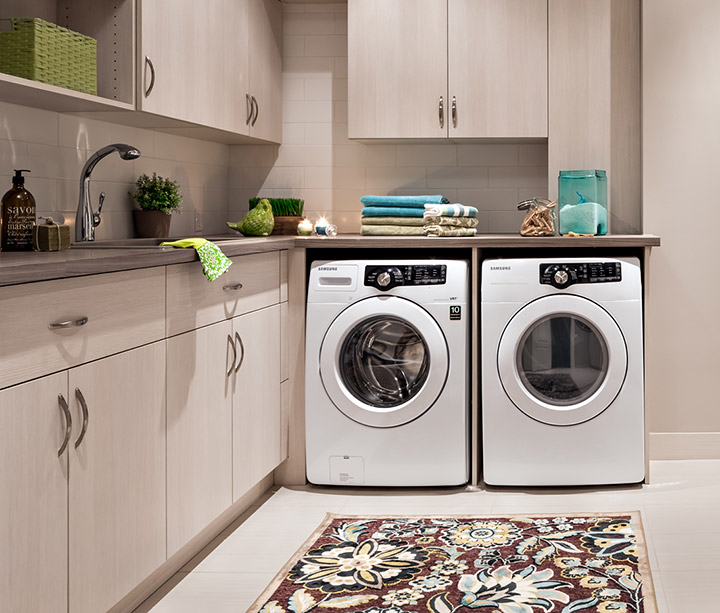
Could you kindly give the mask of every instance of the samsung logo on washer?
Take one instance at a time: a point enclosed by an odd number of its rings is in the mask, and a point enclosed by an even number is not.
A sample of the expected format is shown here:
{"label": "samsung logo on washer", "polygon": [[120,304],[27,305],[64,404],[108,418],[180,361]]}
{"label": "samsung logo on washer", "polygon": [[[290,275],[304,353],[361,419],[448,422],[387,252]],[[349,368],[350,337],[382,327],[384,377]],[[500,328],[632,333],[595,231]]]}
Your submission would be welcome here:
{"label": "samsung logo on washer", "polygon": [[318,267],[319,272],[320,271],[337,271],[338,269],[337,267],[329,266],[322,266]]}
{"label": "samsung logo on washer", "polygon": [[508,266],[490,266],[490,270],[493,271],[510,271],[512,267]]}

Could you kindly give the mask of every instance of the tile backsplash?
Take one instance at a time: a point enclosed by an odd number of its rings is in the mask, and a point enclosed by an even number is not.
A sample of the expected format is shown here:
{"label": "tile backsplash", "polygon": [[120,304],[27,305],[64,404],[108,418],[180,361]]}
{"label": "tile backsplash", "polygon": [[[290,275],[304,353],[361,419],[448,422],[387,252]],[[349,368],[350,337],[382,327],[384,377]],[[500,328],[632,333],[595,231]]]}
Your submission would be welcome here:
{"label": "tile backsplash", "polygon": [[126,238],[134,236],[132,217],[133,201],[128,195],[138,175],[154,173],[177,180],[183,195],[183,212],[172,216],[171,235],[197,235],[195,228],[201,226],[204,234],[224,232],[228,200],[229,146],[42,110],[0,103],[0,192],[11,188],[12,169],[30,168],[25,185],[36,199],[38,215],[52,217],[73,225],[78,202],[80,173],[85,162],[97,149],[112,143],[126,143],[137,147],[143,155],[135,161],[124,161],[114,153],[101,160],[93,171],[90,188],[94,211],[101,191],[106,193],[101,223],[96,230],[96,240]]}
{"label": "tile backsplash", "polygon": [[283,142],[281,146],[233,146],[231,151],[230,216],[237,216],[247,209],[247,198],[257,195],[305,198],[305,214],[312,219],[325,215],[343,232],[359,232],[360,226],[361,196],[367,194],[416,194],[441,193],[452,201],[475,206],[479,209],[479,232],[518,232],[524,214],[516,210],[517,203],[524,198],[547,195],[547,144],[471,144],[439,141],[428,144],[366,144],[347,140],[347,4],[285,4],[283,26]]}
{"label": "tile backsplash", "polygon": [[38,214],[64,218],[66,223],[74,223],[81,169],[87,158],[100,148],[115,141],[131,144],[143,153],[136,161],[122,161],[115,153],[102,160],[93,172],[90,191],[95,209],[100,191],[107,193],[101,223],[97,230],[97,240],[130,237],[134,235],[131,212],[134,206],[128,195],[138,174],[155,172],[178,181],[183,193],[183,213],[174,214],[170,233],[176,236],[225,232],[225,220],[237,220],[248,210],[248,197],[259,196],[305,198],[305,214],[313,220],[324,214],[343,232],[359,232],[362,194],[414,194],[441,193],[452,201],[475,206],[479,209],[479,232],[518,232],[524,214],[516,210],[517,202],[530,196],[547,196],[547,146],[543,144],[437,142],[412,144],[358,143],[347,139],[347,4],[283,4],[283,145],[225,145],[32,108],[0,103],[0,193],[10,188],[13,168],[31,168],[26,185],[37,200]]}

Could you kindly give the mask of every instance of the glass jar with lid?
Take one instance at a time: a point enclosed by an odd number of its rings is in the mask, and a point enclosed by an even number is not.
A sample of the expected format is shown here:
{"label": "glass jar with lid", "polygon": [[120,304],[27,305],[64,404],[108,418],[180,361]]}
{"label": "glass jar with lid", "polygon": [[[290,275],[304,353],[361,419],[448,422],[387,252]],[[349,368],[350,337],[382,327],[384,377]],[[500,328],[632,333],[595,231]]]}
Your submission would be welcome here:
{"label": "glass jar with lid", "polygon": [[559,172],[558,185],[558,206],[559,228],[560,234],[566,235],[571,233],[589,235],[605,235],[608,229],[607,192],[607,178],[605,170],[567,170]]}

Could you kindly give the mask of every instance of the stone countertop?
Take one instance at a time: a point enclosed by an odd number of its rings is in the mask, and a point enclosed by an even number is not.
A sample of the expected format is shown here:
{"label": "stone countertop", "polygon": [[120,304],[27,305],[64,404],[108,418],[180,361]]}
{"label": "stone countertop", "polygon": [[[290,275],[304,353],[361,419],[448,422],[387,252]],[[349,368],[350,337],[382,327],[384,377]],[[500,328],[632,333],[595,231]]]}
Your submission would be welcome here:
{"label": "stone countertop", "polygon": [[[439,237],[367,236],[344,234],[333,238],[285,236],[256,237],[208,237],[216,242],[229,257],[294,248],[359,248],[382,249],[413,248],[546,248],[590,247],[639,248],[660,246],[660,238],[653,235],[613,235],[594,237],[523,237],[517,234],[491,234],[472,237]],[[138,243],[128,247],[128,241],[106,241],[58,252],[0,252],[0,286],[141,268],[197,261],[197,256],[193,248],[183,249],[145,245],[138,238]]]}

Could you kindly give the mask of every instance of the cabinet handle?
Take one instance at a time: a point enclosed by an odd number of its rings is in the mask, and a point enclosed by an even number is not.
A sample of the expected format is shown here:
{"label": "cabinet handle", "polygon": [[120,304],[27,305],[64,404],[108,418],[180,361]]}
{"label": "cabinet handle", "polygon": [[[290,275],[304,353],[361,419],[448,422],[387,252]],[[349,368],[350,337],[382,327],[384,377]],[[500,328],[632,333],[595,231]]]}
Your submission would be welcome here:
{"label": "cabinet handle", "polygon": [[241,290],[243,286],[242,283],[237,283],[235,284],[227,284],[223,286],[223,290],[226,291],[236,291]]}
{"label": "cabinet handle", "polygon": [[58,394],[58,404],[64,416],[65,422],[65,432],[64,439],[58,451],[58,457],[62,456],[67,447],[71,435],[72,419],[67,402],[64,398],[62,394]]}
{"label": "cabinet handle", "polygon": [[234,373],[237,373],[242,365],[245,356],[245,352],[244,345],[240,336],[238,332],[235,332],[236,341],[239,345],[241,350],[240,359],[237,365],[234,370]]}
{"label": "cabinet handle", "polygon": [[439,124],[440,128],[444,128],[444,103],[443,96],[440,96],[439,101]]}
{"label": "cabinet handle", "polygon": [[254,117],[251,123],[251,126],[254,126],[258,118],[259,112],[259,106],[255,97],[251,95],[253,105],[255,110],[254,115]]}
{"label": "cabinet handle", "polygon": [[80,327],[88,323],[88,317],[80,317],[78,319],[52,323],[48,325],[49,330],[65,329],[73,327]]}
{"label": "cabinet handle", "polygon": [[233,357],[232,362],[226,374],[229,377],[233,372],[236,360],[237,360],[237,351],[232,336],[228,334],[227,339],[229,344],[233,351]]}
{"label": "cabinet handle", "polygon": [[150,69],[151,78],[149,86],[146,89],[144,93],[145,97],[148,98],[153,89],[155,82],[155,71],[154,66],[149,56],[145,56],[145,61],[146,67]]}
{"label": "cabinet handle", "polygon": [[253,112],[253,108],[250,95],[246,92],[246,125],[249,125],[252,117]]}
{"label": "cabinet handle", "polygon": [[81,443],[87,431],[88,423],[88,409],[87,404],[81,391],[79,388],[75,388],[75,394],[77,399],[80,404],[82,410],[83,416],[83,422],[80,434],[74,445],[76,450]]}
{"label": "cabinet handle", "polygon": [[452,98],[452,118],[453,128],[457,128],[457,109],[456,98],[454,95]]}

